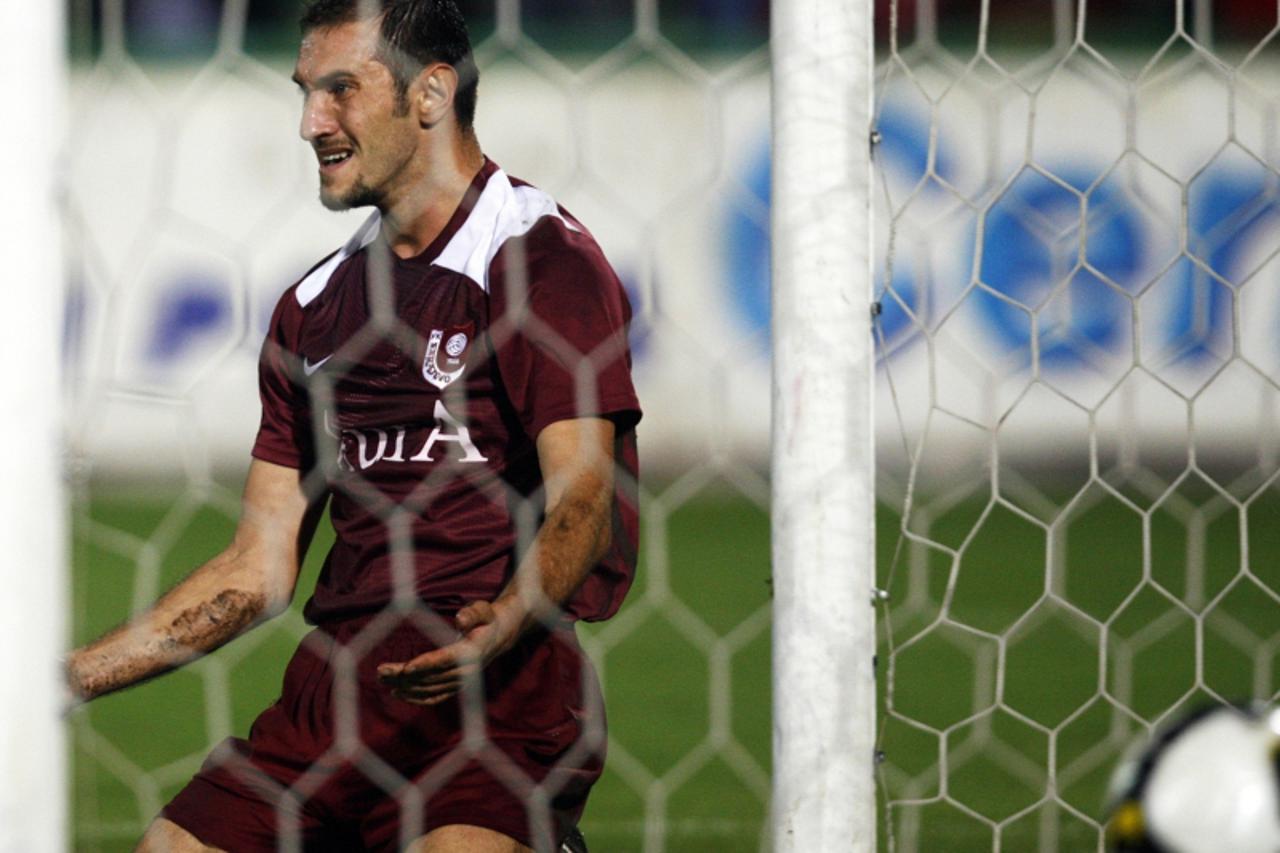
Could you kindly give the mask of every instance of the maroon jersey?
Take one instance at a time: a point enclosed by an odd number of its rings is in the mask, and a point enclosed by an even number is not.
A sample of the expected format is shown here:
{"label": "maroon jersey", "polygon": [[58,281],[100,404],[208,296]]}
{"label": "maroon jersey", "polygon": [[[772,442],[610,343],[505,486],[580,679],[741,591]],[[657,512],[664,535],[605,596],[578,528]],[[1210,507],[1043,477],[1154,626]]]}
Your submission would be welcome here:
{"label": "maroon jersey", "polygon": [[375,216],[342,248],[282,295],[259,362],[263,416],[253,456],[324,477],[336,539],[304,614],[310,622],[326,622],[417,599],[446,614],[472,600],[492,600],[508,581],[542,518],[541,476],[534,442],[542,429],[553,422],[584,416],[606,416],[616,423],[616,488],[611,548],[566,607],[569,617],[596,620],[614,614],[633,578],[638,534],[635,426],[640,417],[625,336],[631,310],[621,284],[588,231],[542,191],[511,179],[488,160],[442,233],[419,256],[400,260],[386,247]]}

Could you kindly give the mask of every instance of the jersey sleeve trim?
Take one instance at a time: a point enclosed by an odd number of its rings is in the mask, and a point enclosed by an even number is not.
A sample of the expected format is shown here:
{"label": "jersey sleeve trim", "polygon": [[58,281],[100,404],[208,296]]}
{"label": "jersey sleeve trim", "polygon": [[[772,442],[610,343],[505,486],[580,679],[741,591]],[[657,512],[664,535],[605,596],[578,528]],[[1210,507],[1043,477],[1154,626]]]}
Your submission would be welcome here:
{"label": "jersey sleeve trim", "polygon": [[258,442],[252,449],[250,454],[253,458],[285,467],[300,470],[304,467],[301,454],[270,447]]}
{"label": "jersey sleeve trim", "polygon": [[584,418],[604,418],[614,421],[617,434],[624,434],[634,429],[642,417],[638,400],[631,392],[610,395],[588,410],[573,404],[550,406],[538,413],[529,426],[529,433],[534,440],[546,427],[558,422]]}

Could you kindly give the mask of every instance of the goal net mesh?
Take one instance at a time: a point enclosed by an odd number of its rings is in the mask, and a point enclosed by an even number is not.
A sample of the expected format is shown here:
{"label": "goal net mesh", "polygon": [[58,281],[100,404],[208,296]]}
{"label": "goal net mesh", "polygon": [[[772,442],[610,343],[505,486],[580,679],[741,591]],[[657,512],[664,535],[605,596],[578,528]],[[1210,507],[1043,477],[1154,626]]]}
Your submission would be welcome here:
{"label": "goal net mesh", "polygon": [[[634,378],[645,414],[640,428],[642,557],[638,578],[619,616],[578,630],[604,686],[610,724],[606,773],[594,791],[581,827],[597,850],[758,849],[763,842],[769,781],[768,392],[768,88],[767,9],[764,3],[701,3],[679,8],[653,0],[558,3],[476,0],[464,3],[482,76],[476,129],[486,152],[507,171],[549,192],[590,229],[619,273],[633,303]],[[73,528],[73,643],[87,642],[136,613],[229,541],[258,418],[257,360],[272,308],[282,292],[355,232],[368,211],[335,216],[317,204],[314,154],[296,137],[302,105],[291,81],[300,4],[202,0],[70,0],[71,126],[64,160],[69,291],[66,340]],[[333,535],[322,521],[290,612],[176,673],[94,702],[71,714],[73,844],[78,851],[129,851],[149,821],[226,736],[245,737],[255,716],[278,697],[285,661],[309,631],[300,614]],[[358,762],[371,781],[413,805],[401,779],[357,742],[335,747]],[[283,798],[281,849],[300,849],[290,810],[312,794],[321,777],[312,773]],[[389,526],[403,525],[404,513],[429,507],[435,483],[428,479],[410,504],[387,514]],[[540,809],[553,790],[534,790],[515,772],[500,771]],[[353,459],[400,453],[370,434]],[[362,332],[370,345],[407,330],[386,324]],[[591,375],[611,353],[584,354],[578,376]],[[408,330],[406,349],[423,346],[422,331]],[[328,383],[318,374],[310,393],[323,397]],[[373,272],[374,301],[389,283]]]}
{"label": "goal net mesh", "polygon": [[[1263,1],[1124,3],[887,0],[877,5],[878,520],[881,840],[892,850],[1096,849],[1105,783],[1119,753],[1135,737],[1198,703],[1275,698],[1279,673],[1280,335],[1277,9]],[[622,276],[636,313],[631,336],[640,401],[642,568],[627,604],[613,621],[579,630],[603,683],[610,719],[608,764],[582,823],[594,850],[763,850],[769,785],[768,348],[768,62],[764,3],[465,2],[482,74],[478,136],[502,167],[550,192],[591,229]],[[66,341],[74,546],[74,641],[85,642],[127,618],[228,541],[257,418],[256,359],[271,307],[283,289],[355,232],[363,215],[329,215],[315,201],[314,159],[295,135],[300,105],[288,78],[296,42],[292,4],[71,0],[72,124],[65,157],[69,296]],[[245,734],[255,715],[277,697],[285,660],[307,631],[297,609],[185,669],[73,713],[72,838],[78,851],[124,851],[223,737]],[[323,524],[298,588],[302,603],[329,542]]]}
{"label": "goal net mesh", "polygon": [[880,835],[891,850],[1098,850],[1107,777],[1132,739],[1193,707],[1218,702],[1275,699],[1278,683],[1280,456],[1280,338],[1277,114],[1276,5],[1263,2],[1086,3],[1069,0],[1012,4],[896,1],[883,6],[877,87],[879,431],[879,574],[887,599],[880,609]]}

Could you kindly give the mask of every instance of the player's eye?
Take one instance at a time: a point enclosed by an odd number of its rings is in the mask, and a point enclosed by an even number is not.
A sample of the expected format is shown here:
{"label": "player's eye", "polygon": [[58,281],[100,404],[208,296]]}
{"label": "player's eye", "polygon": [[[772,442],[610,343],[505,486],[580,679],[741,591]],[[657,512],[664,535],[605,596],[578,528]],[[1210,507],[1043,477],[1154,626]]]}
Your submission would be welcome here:
{"label": "player's eye", "polygon": [[342,81],[331,84],[329,88],[329,92],[336,97],[342,97],[354,91],[354,87],[348,82]]}

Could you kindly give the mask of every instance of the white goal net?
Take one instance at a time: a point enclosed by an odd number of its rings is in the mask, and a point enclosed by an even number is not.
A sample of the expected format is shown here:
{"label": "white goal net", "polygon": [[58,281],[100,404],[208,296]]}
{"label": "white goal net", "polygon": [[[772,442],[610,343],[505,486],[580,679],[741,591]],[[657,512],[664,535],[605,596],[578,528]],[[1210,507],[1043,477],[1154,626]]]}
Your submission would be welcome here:
{"label": "white goal net", "polygon": [[879,753],[884,845],[893,850],[1079,850],[1100,848],[1104,786],[1118,755],[1137,735],[1207,702],[1273,700],[1280,685],[1276,519],[1280,404],[1280,303],[1277,118],[1276,4],[1235,2],[954,4],[888,3],[877,78],[880,401],[879,459],[881,614]]}
{"label": "white goal net", "polygon": [[[894,851],[1099,849],[1105,780],[1131,739],[1201,703],[1276,698],[1280,679],[1280,205],[1280,25],[1275,4],[1261,0],[1161,0],[1154,2],[881,0],[875,4],[874,117],[867,128],[833,117],[831,145],[873,149],[876,557],[875,607],[877,646],[852,650],[876,675],[876,846]],[[621,275],[635,312],[630,338],[641,405],[641,572],[620,614],[579,634],[601,677],[609,714],[608,762],[581,824],[594,851],[756,851],[771,847],[770,514],[802,511],[803,500],[770,492],[770,344],[807,329],[770,333],[771,172],[768,3],[719,2],[475,0],[465,3],[482,77],[476,129],[486,152],[508,171],[546,190],[590,228]],[[289,78],[297,39],[295,4],[202,0],[68,0],[68,133],[60,155],[66,278],[67,471],[72,501],[71,642],[85,642],[129,617],[226,543],[257,422],[256,357],[278,294],[357,230],[362,215],[331,215],[316,203],[313,154],[296,137],[300,105]],[[298,608],[181,671],[74,711],[69,718],[69,844],[79,851],[125,851],[222,738],[239,735],[278,694],[285,660],[308,630]],[[817,346],[865,329],[858,307],[824,316]],[[300,606],[330,540],[320,533],[299,586]],[[831,465],[838,481],[853,450]]]}
{"label": "white goal net", "polygon": [[[607,766],[581,824],[593,850],[759,849],[764,833],[769,783],[768,388],[768,11],[763,3],[706,3],[684,9],[651,3],[464,2],[481,71],[477,132],[486,153],[506,170],[549,192],[590,229],[619,273],[633,304],[633,373],[645,415],[640,429],[642,558],[638,580],[619,616],[578,632],[603,681],[610,723]],[[301,3],[70,2],[71,124],[64,157],[69,281],[66,346],[71,402],[69,437],[73,498],[72,641],[84,643],[138,611],[224,544],[238,512],[239,487],[258,420],[256,362],[270,312],[281,292],[356,230],[364,216],[328,214],[317,202],[314,155],[297,137],[301,103],[291,81]],[[277,698],[284,661],[308,630],[299,612],[331,537],[323,525],[303,574],[294,610],[218,652],[163,678],[92,703],[71,714],[71,842],[78,851],[125,851],[222,738],[245,735],[255,715]]]}

